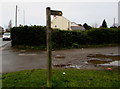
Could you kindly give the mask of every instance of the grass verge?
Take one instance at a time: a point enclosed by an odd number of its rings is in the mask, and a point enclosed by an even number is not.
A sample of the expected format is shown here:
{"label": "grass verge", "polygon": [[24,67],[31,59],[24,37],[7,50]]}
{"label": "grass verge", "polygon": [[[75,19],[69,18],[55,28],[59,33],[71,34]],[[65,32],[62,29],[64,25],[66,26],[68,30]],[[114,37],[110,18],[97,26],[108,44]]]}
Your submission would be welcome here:
{"label": "grass verge", "polygon": [[[120,82],[119,77],[120,79],[119,71],[117,70],[107,71],[109,70],[85,70],[69,69],[54,69],[53,72],[52,83],[53,87],[120,87]],[[2,86],[3,88],[10,87],[39,87],[43,87],[43,89],[46,87],[47,74],[47,70],[41,69],[43,70],[38,69],[36,70],[27,70],[16,72],[3,74],[2,77]]]}

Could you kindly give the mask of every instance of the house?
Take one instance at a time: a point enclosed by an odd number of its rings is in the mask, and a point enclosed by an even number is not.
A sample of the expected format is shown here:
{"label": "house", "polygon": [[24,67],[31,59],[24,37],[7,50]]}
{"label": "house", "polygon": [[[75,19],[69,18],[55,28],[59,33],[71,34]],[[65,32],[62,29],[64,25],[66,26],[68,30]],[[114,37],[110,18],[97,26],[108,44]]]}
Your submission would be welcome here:
{"label": "house", "polygon": [[79,25],[74,22],[71,22],[71,29],[74,30],[85,30],[85,28],[84,27]]}
{"label": "house", "polygon": [[62,16],[54,16],[52,21],[51,24],[52,29],[53,28],[57,28],[63,30],[84,30],[86,29],[82,26],[80,26],[74,22],[72,22],[64,17]]}

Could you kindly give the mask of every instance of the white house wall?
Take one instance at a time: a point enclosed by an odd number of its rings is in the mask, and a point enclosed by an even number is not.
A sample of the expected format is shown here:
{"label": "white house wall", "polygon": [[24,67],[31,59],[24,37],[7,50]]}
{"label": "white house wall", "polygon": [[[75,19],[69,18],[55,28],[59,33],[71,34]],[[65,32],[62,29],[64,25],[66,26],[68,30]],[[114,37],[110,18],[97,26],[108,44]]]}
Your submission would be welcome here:
{"label": "white house wall", "polygon": [[69,20],[62,16],[57,16],[53,18],[51,25],[52,28],[57,28],[63,30],[84,30],[86,29],[82,26],[80,26],[74,22],[69,21]]}
{"label": "white house wall", "polygon": [[54,17],[52,22],[51,25],[52,28],[60,28],[62,30],[71,30],[70,25],[71,27],[71,22],[65,18],[61,16],[56,16],[58,17]]}

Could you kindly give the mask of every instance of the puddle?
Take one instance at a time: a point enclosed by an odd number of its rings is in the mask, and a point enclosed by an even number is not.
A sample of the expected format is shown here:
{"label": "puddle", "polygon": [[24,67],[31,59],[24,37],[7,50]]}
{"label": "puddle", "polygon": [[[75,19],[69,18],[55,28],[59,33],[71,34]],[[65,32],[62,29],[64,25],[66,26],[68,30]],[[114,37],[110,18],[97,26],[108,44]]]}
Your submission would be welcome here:
{"label": "puddle", "polygon": [[65,58],[65,56],[63,55],[56,55],[55,58]]}
{"label": "puddle", "polygon": [[[108,66],[106,65],[111,66],[119,66],[120,60],[120,55],[118,54],[108,54],[104,55],[100,54],[91,54],[86,57],[90,57],[92,59],[86,62],[91,63],[99,65],[105,65]],[[95,59],[96,57],[96,61]],[[110,59],[112,60],[109,60]]]}
{"label": "puddle", "polygon": [[91,54],[86,57],[99,58],[109,58],[113,60],[113,61],[120,60],[120,54],[108,54],[104,55],[100,54]]}
{"label": "puddle", "polygon": [[112,61],[107,61],[95,60],[90,60],[86,62],[89,62],[87,63],[99,64],[103,64],[111,62]]}
{"label": "puddle", "polygon": [[120,61],[115,61],[111,62],[103,64],[99,64],[99,65],[110,66],[120,66],[119,63],[120,65]]}

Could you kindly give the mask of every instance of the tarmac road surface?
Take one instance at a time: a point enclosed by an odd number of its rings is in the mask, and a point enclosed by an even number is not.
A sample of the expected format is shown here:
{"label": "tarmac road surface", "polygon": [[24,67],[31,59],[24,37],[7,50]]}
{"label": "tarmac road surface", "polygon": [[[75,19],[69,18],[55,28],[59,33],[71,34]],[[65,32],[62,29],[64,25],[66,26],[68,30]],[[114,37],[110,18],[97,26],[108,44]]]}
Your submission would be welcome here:
{"label": "tarmac road surface", "polygon": [[12,72],[28,69],[35,69],[42,68],[42,69],[46,68],[46,56],[45,52],[24,52],[24,50],[17,51],[11,48],[10,44],[9,44],[3,49],[2,50],[2,73]]}
{"label": "tarmac road surface", "polygon": [[[34,51],[18,50],[11,48],[11,44],[9,42],[6,46],[1,49],[0,49],[2,52],[2,73],[14,72],[17,71],[31,69],[46,69],[47,67],[47,56],[46,51]],[[54,51],[51,53],[53,53],[52,57],[53,61],[53,65],[56,64],[68,63],[71,62],[73,64],[78,65],[82,65],[83,62],[87,60],[87,55],[90,54],[97,54],[95,53],[104,54],[108,54],[112,53],[114,54],[118,54],[118,47],[106,47],[104,48],[92,48],[76,49],[62,50],[58,51]],[[61,55],[66,57],[64,58],[56,58],[55,59],[56,55]],[[87,64],[86,68],[88,66]]]}

